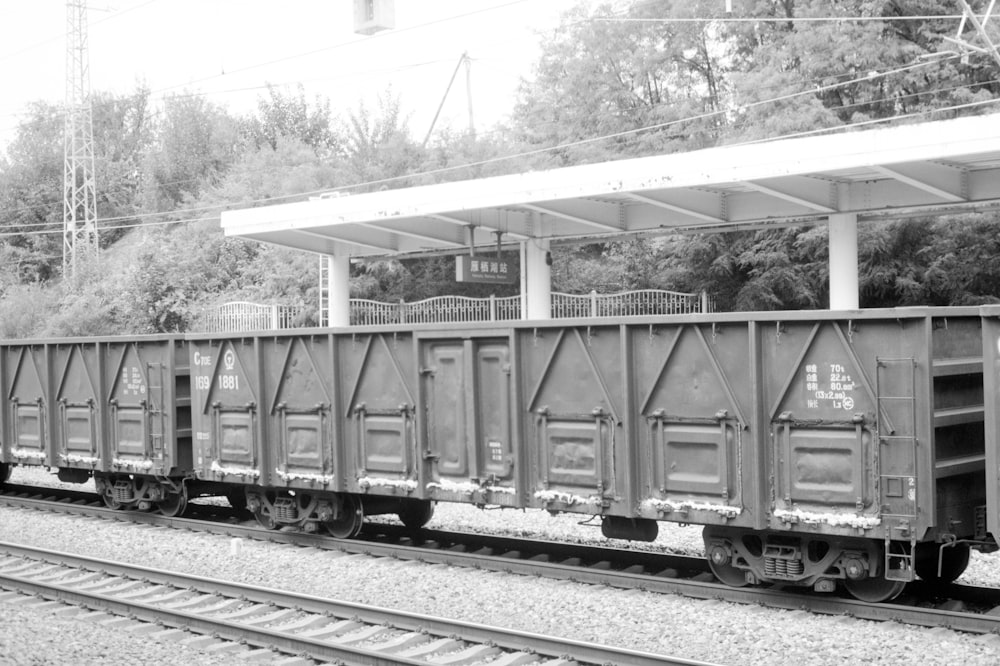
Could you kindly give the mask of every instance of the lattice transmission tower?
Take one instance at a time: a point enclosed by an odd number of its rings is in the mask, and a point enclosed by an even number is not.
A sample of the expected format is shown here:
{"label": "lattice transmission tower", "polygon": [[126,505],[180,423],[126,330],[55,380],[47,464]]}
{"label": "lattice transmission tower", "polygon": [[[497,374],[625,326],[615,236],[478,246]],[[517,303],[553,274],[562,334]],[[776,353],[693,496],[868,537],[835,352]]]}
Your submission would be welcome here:
{"label": "lattice transmission tower", "polygon": [[63,261],[64,277],[74,281],[82,267],[97,260],[98,240],[93,138],[86,8],[86,0],[67,0],[66,103],[64,133],[64,249]]}

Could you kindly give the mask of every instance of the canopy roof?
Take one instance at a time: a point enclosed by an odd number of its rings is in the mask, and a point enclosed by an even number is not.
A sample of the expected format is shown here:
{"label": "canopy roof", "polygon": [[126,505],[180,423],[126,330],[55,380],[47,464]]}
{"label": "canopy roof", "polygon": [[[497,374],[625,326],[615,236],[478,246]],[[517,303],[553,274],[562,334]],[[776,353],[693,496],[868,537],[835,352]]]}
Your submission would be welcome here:
{"label": "canopy roof", "polygon": [[836,213],[856,213],[861,219],[1000,208],[1000,113],[880,129],[740,145],[357,195],[326,195],[301,202],[224,212],[221,223],[226,234],[332,255],[367,256],[456,251],[468,245],[471,226],[477,245],[495,244],[495,231],[502,231],[504,241],[549,238],[554,242],[676,230],[733,230],[819,222]]}

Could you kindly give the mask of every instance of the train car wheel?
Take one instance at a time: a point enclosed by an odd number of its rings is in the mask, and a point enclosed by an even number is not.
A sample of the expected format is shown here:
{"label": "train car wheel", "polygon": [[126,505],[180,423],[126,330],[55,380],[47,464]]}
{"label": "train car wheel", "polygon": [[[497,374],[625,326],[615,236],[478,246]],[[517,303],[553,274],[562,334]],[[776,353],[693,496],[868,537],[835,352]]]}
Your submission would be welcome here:
{"label": "train car wheel", "polygon": [[918,546],[915,568],[916,573],[921,579],[933,583],[950,583],[958,579],[966,569],[969,563],[971,550],[969,544],[957,544],[940,550],[941,564],[941,572],[938,576],[938,556],[939,548],[938,544],[931,543]]}
{"label": "train car wheel", "polygon": [[111,493],[106,492],[101,495],[102,500],[106,507],[115,510],[121,509],[123,505],[115,499]]}
{"label": "train car wheel", "polygon": [[430,501],[424,500],[412,500],[402,504],[397,514],[404,526],[411,530],[417,530],[425,526],[432,518],[434,514],[434,506]]}
{"label": "train car wheel", "polygon": [[334,519],[326,520],[323,524],[330,535],[336,538],[347,539],[353,538],[359,534],[363,525],[363,508],[360,500],[352,495],[342,495],[343,504],[340,516]]}
{"label": "train car wheel", "polygon": [[856,581],[848,579],[844,581],[845,587],[850,594],[858,600],[870,603],[875,603],[892,600],[902,592],[906,585],[906,581],[891,581],[879,576]]}
{"label": "train car wheel", "polygon": [[177,493],[170,493],[166,499],[157,503],[157,507],[161,514],[168,517],[176,517],[182,515],[186,509],[187,505],[187,493],[186,488],[182,488],[181,492]]}
{"label": "train car wheel", "polygon": [[720,564],[713,562],[712,558],[707,559],[712,572],[720,582],[732,587],[742,587],[748,585],[744,571],[728,563]]}
{"label": "train car wheel", "polygon": [[[858,600],[870,603],[875,603],[892,600],[901,594],[906,585],[906,581],[889,580],[880,575],[873,577],[868,577],[858,580],[845,579],[844,584],[847,591]],[[897,552],[902,553],[904,547],[897,542],[893,542],[892,548]],[[879,556],[883,556],[884,550],[879,547]]]}
{"label": "train car wheel", "polygon": [[266,514],[262,512],[254,513],[255,520],[264,528],[270,530],[274,530],[279,528],[279,524],[277,522],[270,514]]}

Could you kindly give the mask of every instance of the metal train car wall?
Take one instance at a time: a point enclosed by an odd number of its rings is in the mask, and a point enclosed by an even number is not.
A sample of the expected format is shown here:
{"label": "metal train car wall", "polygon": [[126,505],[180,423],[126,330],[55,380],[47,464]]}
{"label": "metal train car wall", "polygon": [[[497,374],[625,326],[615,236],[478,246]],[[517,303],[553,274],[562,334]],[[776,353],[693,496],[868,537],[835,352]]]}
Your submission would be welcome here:
{"label": "metal train car wall", "polygon": [[0,386],[2,393],[0,479],[16,464],[55,467],[61,479],[82,482],[92,477],[109,506],[178,514],[192,496],[223,495],[252,511],[264,526],[324,527],[336,537],[356,536],[366,514],[395,513],[412,529],[426,524],[436,502],[446,501],[599,515],[606,537],[651,540],[660,520],[703,525],[706,555],[717,578],[731,585],[782,583],[833,591],[839,582],[861,600],[891,600],[914,577],[952,581],[964,571],[972,548],[993,550],[999,521],[997,384],[1000,380],[1000,310],[987,307],[820,312],[751,313],[462,325],[299,330],[294,332],[6,342],[0,345]]}

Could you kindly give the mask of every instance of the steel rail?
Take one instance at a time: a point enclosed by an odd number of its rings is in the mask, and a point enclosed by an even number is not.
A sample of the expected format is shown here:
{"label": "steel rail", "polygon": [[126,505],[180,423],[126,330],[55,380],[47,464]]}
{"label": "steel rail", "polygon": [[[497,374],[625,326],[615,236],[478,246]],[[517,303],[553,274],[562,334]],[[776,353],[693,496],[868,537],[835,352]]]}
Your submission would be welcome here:
{"label": "steel rail", "polygon": [[[530,576],[537,576],[622,589],[632,589],[790,610],[804,610],[812,613],[847,616],[871,621],[893,621],[917,626],[938,627],[979,634],[1000,633],[1000,615],[890,603],[872,603],[788,589],[751,587],[735,588],[717,582],[708,574],[687,578],[666,577],[653,574],[538,560],[399,544],[359,540],[341,540],[314,534],[269,531],[261,528],[114,510],[91,506],[70,505],[35,499],[0,496],[0,504],[34,507],[43,510],[65,510],[127,522],[168,526],[196,531],[341,552],[457,566]],[[936,588],[918,583],[911,585],[912,590],[946,594],[951,598],[1000,607],[1000,590],[953,585]],[[550,543],[541,541],[462,534],[463,538],[509,544],[500,550],[534,552]],[[613,561],[616,553],[632,551],[572,544],[580,552],[591,553],[586,559]],[[696,570],[704,567],[704,559],[667,556],[666,562],[685,562],[677,568]],[[569,548],[568,544],[554,544],[559,548]],[[444,533],[445,541],[452,535]]]}
{"label": "steel rail", "polygon": [[[150,588],[147,594],[137,595],[133,589],[125,596],[117,596],[109,590],[112,582],[89,583],[90,589],[83,589],[64,582],[72,574],[57,575],[47,568],[44,578],[35,579],[23,573],[32,565],[13,566],[9,560],[0,566],[0,586],[51,599],[103,610],[116,614],[205,634],[216,634],[227,639],[292,654],[308,654],[310,658],[322,660],[342,660],[352,664],[425,664],[427,660],[353,645],[342,644],[261,626],[261,615],[277,616],[282,610],[315,616],[314,623],[326,620],[331,625],[341,620],[376,627],[389,627],[398,632],[427,634],[443,639],[447,638],[512,653],[525,652],[557,659],[568,657],[582,664],[630,663],[639,666],[700,666],[708,663],[596,644],[434,617],[214,579],[8,543],[0,541],[0,553],[26,562],[101,573],[123,580],[138,581]],[[268,609],[252,616],[249,623],[205,616],[193,610],[185,610],[142,600],[154,595],[177,602],[175,590],[195,597],[182,605],[189,608],[200,603],[216,608],[224,600],[234,600]],[[296,624],[301,625],[309,621],[300,619]]]}

